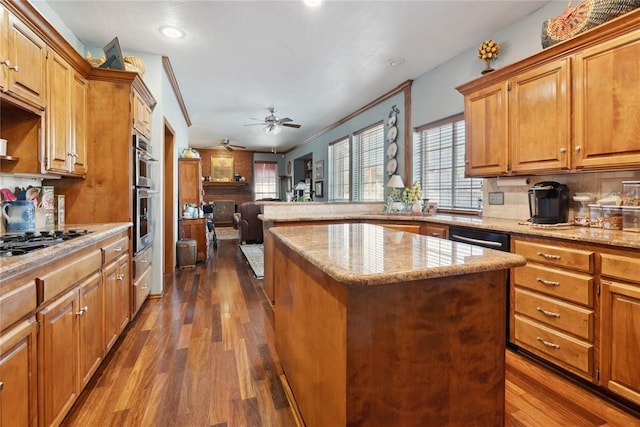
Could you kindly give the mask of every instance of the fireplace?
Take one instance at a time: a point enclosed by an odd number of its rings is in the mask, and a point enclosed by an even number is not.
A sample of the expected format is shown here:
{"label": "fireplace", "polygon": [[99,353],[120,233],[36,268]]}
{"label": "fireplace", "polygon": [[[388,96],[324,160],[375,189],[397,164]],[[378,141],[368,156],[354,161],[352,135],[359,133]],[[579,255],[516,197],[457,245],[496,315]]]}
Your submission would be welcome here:
{"label": "fireplace", "polygon": [[215,206],[213,214],[214,216],[214,223],[217,227],[224,226],[234,226],[233,215],[236,210],[236,202],[233,200],[215,200]]}

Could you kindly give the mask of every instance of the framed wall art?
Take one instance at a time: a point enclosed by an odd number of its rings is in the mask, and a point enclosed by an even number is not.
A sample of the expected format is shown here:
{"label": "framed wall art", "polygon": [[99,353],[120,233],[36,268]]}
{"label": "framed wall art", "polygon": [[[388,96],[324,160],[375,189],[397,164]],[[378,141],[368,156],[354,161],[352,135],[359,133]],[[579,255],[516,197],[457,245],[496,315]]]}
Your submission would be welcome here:
{"label": "framed wall art", "polygon": [[323,181],[317,181],[316,180],[315,185],[314,197],[323,198]]}
{"label": "framed wall art", "polygon": [[234,181],[234,158],[230,156],[212,155],[211,158],[211,181],[218,182],[225,182]]}
{"label": "framed wall art", "polygon": [[324,162],[325,161],[321,160],[315,163],[315,178],[316,180],[325,178],[324,177]]}

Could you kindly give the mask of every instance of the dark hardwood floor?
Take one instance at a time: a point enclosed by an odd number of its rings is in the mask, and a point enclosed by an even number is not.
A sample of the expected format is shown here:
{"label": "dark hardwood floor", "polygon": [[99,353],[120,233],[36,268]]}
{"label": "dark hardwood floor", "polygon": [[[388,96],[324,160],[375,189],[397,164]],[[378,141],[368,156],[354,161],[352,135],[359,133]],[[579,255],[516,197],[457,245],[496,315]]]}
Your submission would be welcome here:
{"label": "dark hardwood floor", "polygon": [[[296,426],[296,417],[290,407],[280,380],[281,373],[273,339],[273,315],[260,286],[261,282],[253,277],[237,245],[238,240],[221,240],[207,263],[199,263],[195,269],[180,270],[165,279],[165,293],[161,299],[150,299],[127,329],[78,400],[62,425],[69,426],[267,426],[281,427]],[[507,351],[506,403],[505,426],[640,426],[640,420],[518,354]]]}

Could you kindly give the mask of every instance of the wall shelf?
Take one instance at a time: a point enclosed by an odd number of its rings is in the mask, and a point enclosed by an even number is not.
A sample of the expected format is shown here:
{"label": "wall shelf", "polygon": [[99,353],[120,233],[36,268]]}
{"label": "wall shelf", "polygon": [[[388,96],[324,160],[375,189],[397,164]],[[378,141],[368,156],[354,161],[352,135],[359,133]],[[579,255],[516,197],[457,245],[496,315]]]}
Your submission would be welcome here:
{"label": "wall shelf", "polygon": [[249,183],[245,181],[222,181],[218,182],[214,181],[204,181],[202,186],[209,187],[243,187],[249,185]]}

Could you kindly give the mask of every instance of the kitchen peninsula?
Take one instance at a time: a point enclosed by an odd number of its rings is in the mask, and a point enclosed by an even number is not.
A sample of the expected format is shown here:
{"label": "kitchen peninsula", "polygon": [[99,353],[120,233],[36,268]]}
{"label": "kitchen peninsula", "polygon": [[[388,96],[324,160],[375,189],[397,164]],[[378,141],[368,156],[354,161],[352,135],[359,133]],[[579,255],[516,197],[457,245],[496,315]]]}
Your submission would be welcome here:
{"label": "kitchen peninsula", "polygon": [[275,339],[282,366],[305,423],[310,426],[339,425],[502,425],[504,416],[505,276],[508,269],[526,264],[521,256],[367,224],[330,224],[271,228],[275,240],[274,267],[278,273],[275,277]]}

